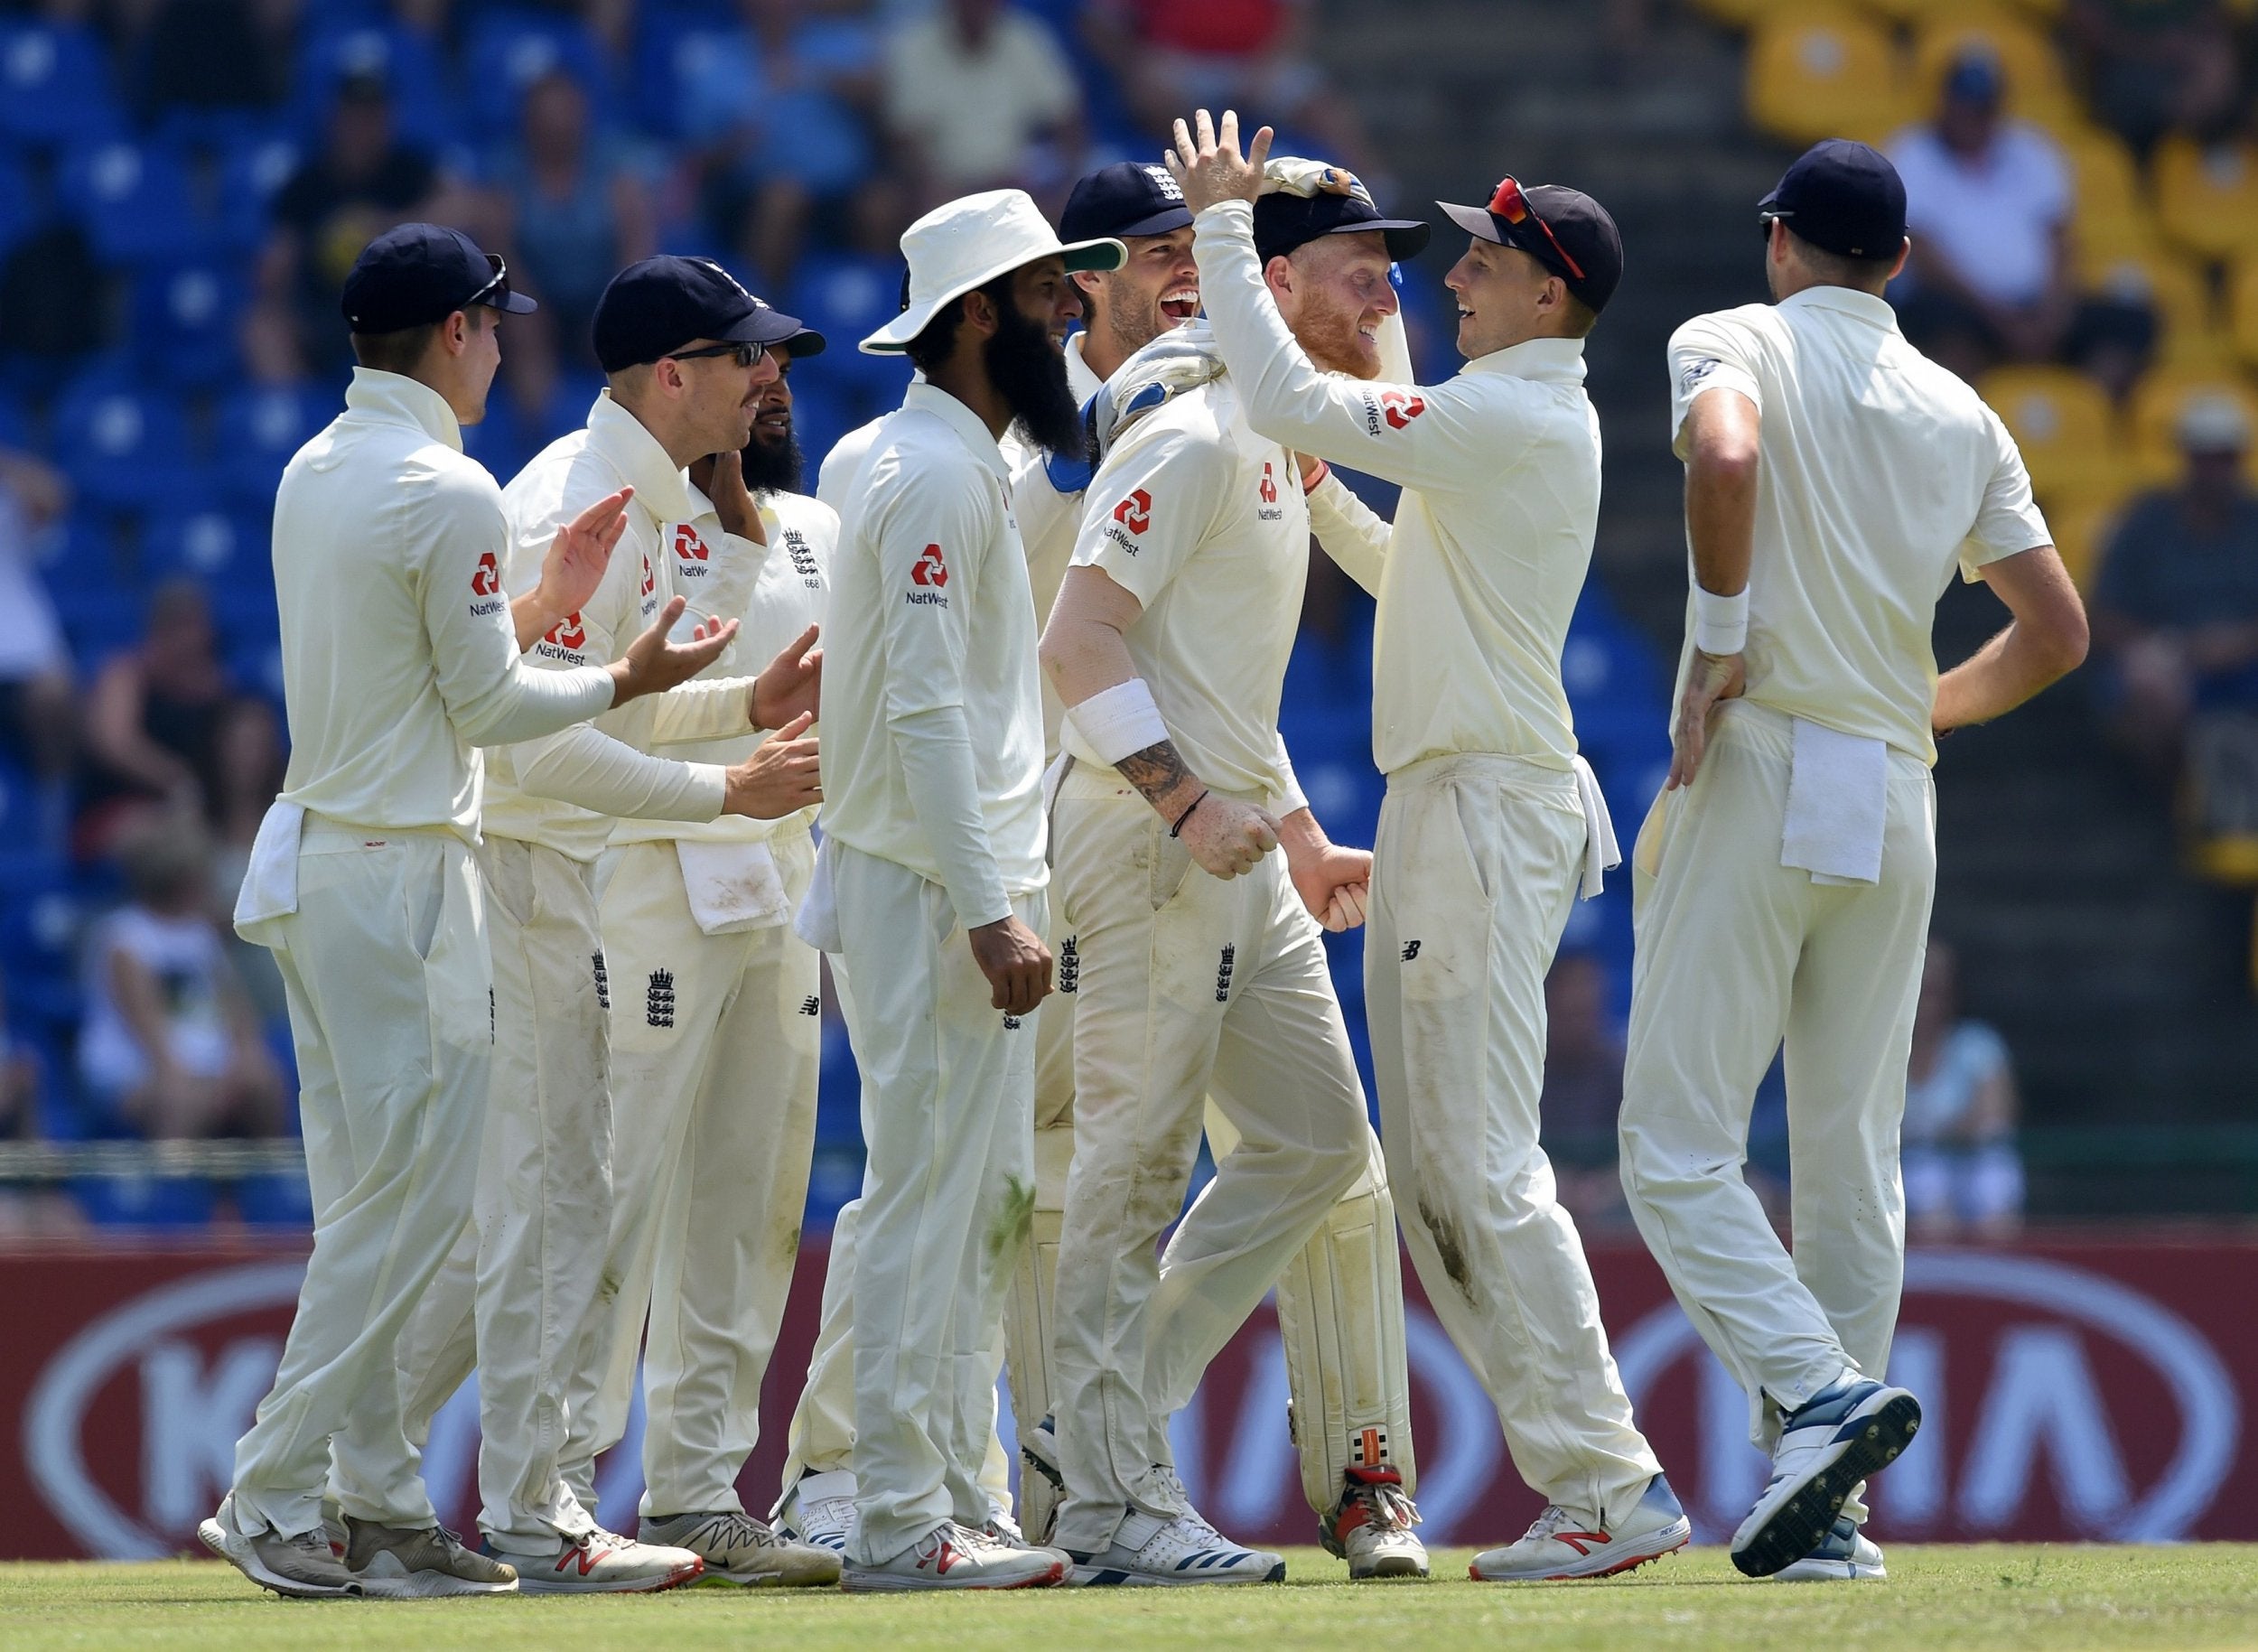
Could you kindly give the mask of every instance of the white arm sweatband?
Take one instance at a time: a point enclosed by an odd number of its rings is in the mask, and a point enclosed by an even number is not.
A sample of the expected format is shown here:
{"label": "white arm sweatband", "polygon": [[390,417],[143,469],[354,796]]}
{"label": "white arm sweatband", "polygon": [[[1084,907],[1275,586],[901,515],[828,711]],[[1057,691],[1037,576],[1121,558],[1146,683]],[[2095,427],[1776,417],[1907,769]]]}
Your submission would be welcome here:
{"label": "white arm sweatband", "polygon": [[1749,606],[1749,587],[1731,596],[1721,596],[1705,590],[1696,582],[1692,586],[1694,618],[1694,641],[1698,650],[1714,656],[1728,656],[1741,653],[1745,649]]}
{"label": "white arm sweatband", "polygon": [[1170,735],[1144,680],[1135,677],[1099,692],[1069,708],[1067,714],[1085,742],[1107,764],[1117,764],[1122,759],[1169,740]]}

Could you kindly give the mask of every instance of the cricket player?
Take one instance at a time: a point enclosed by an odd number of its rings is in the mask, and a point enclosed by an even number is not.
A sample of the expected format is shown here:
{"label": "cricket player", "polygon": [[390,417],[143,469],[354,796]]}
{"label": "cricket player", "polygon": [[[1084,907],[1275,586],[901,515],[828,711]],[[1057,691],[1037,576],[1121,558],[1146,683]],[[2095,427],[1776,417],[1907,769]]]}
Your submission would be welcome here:
{"label": "cricket player", "polygon": [[[613,660],[558,672],[528,670],[518,651],[591,597],[623,531],[627,490],[605,490],[555,529],[518,600],[503,593],[509,531],[494,479],[461,452],[460,426],[480,419],[499,357],[496,317],[535,307],[509,288],[505,266],[453,229],[411,223],[383,234],[357,258],[341,299],[358,364],[343,413],[293,458],[276,496],[275,557],[292,753],[284,791],[263,822],[236,914],[245,938],[273,948],[289,996],[315,1219],[314,1247],[275,1384],[238,1448],[234,1485],[199,1538],[262,1586],[288,1596],[479,1594],[516,1589],[513,1568],[469,1551],[438,1526],[404,1428],[394,1350],[404,1324],[470,1218],[488,1087],[491,969],[474,853],[479,839],[482,765],[476,746],[540,738],[685,680],[728,646],[733,625],[688,647],[666,643],[672,603]],[[322,1528],[333,1445],[362,1469],[342,1497],[343,1554]]]}
{"label": "cricket player", "polygon": [[[1578,891],[1594,895],[1615,844],[1596,783],[1578,752],[1560,672],[1561,652],[1591,556],[1600,491],[1600,435],[1584,387],[1584,341],[1619,281],[1623,257],[1615,226],[1600,204],[1574,190],[1503,180],[1484,209],[1440,203],[1470,241],[1445,281],[1457,298],[1464,370],[1442,386],[1383,385],[1329,376],[1297,342],[1283,314],[1292,271],[1257,252],[1267,128],[1240,158],[1235,115],[1225,113],[1219,139],[1202,110],[1194,134],[1178,122],[1174,167],[1184,179],[1211,324],[1255,429],[1305,454],[1342,462],[1404,487],[1392,528],[1328,476],[1310,497],[1325,548],[1376,595],[1374,755],[1388,784],[1376,852],[1366,957],[1367,1003],[1390,1177],[1418,1217],[1405,1230],[1432,1306],[1493,1401],[1517,1467],[1547,1504],[1524,1537],[1474,1560],[1478,1580],[1608,1576],[1685,1545],[1691,1527],[1642,1435],[1608,1348],[1589,1266],[1538,1139],[1545,1025],[1544,979]],[[1388,272],[1376,250],[1354,274],[1368,291],[1385,291]]]}
{"label": "cricket player", "polygon": [[[1919,1402],[1885,1377],[1902,1281],[1904,1221],[1897,1141],[1935,874],[1933,765],[1937,735],[2010,711],[2080,663],[2086,625],[2010,434],[1969,387],[1907,344],[1881,293],[1906,257],[1905,190],[1889,161],[1864,145],[1830,139],[1800,157],[1760,204],[1773,303],[1694,317],[1670,341],[1675,450],[1684,461],[1692,585],[1669,777],[1633,853],[1637,958],[1620,1133],[1624,1186],[1639,1227],[1694,1325],[1749,1394],[1753,1437],[1772,1453],[1773,1475],[1731,1544],[1734,1564],[1750,1576],[1880,1577],[1881,1552],[1860,1534],[1859,1483],[1903,1451],[1920,1423]],[[1792,1257],[1741,1176],[1753,1093],[1784,1038],[1794,1178]],[[1938,678],[1930,644],[1935,605],[1955,567],[2001,597],[2012,621],[1971,658]]]}
{"label": "cricket player", "polygon": [[[1072,560],[1044,635],[1043,659],[1067,708],[1053,833],[1061,918],[1078,946],[1073,1149],[1054,1282],[1052,1418],[1022,1441],[1064,1485],[1054,1531],[1079,1584],[1258,1582],[1283,1578],[1283,1558],[1231,1543],[1195,1511],[1171,1466],[1167,1419],[1190,1398],[1203,1368],[1370,1166],[1371,1133],[1313,910],[1361,903],[1370,857],[1328,843],[1294,785],[1275,719],[1308,571],[1309,520],[1292,455],[1248,428],[1237,388],[1227,375],[1185,388],[1125,430],[1093,479]],[[1424,245],[1426,225],[1385,219],[1364,199],[1268,197],[1256,227],[1268,252],[1295,272],[1295,331],[1330,369],[1360,376],[1377,370],[1369,331],[1395,307],[1385,266]],[[1209,1095],[1239,1139],[1158,1259],[1155,1246],[1182,1208]],[[1349,290],[1332,279],[1360,249],[1379,258],[1379,293]]]}
{"label": "cricket player", "polygon": [[[836,1551],[783,1541],[744,1510],[734,1483],[758,1436],[760,1395],[793,1274],[815,1133],[819,1045],[820,956],[789,927],[814,870],[811,808],[768,821],[727,815],[704,826],[624,820],[615,825],[602,874],[602,940],[613,980],[610,1049],[620,1127],[614,1145],[615,1223],[606,1274],[618,1286],[606,1303],[608,1358],[583,1368],[591,1388],[574,1387],[566,1476],[583,1502],[593,1503],[593,1459],[624,1434],[645,1323],[642,1537],[699,1552],[710,1575],[744,1583],[830,1584],[840,1575]],[[707,671],[721,676],[793,645],[823,622],[838,520],[829,508],[802,494],[788,371],[826,345],[822,335],[800,326],[765,345],[774,373],[756,387],[751,439],[742,449],[692,466],[691,521],[673,527],[665,549],[694,616],[740,616],[739,639]],[[760,737],[743,734],[667,750],[691,761],[741,762]]]}
{"label": "cricket player", "polygon": [[977,1476],[993,1430],[994,1354],[1003,1299],[1031,1209],[1032,1031],[1025,1024],[1050,989],[1035,617],[999,438],[1016,422],[1045,449],[1073,449],[1085,440],[1059,350],[1079,306],[1068,271],[1119,266],[1119,241],[1062,244],[1023,191],[975,193],[933,210],[905,232],[909,306],[862,348],[908,354],[920,376],[874,436],[852,483],[833,583],[824,848],[801,930],[843,957],[856,1012],[850,1024],[864,1083],[869,1155],[853,1281],[856,1514],[842,1582],[850,1589],[1008,1588],[1059,1582],[1066,1563],[1055,1550],[1004,1547],[984,1530],[993,1506]]}
{"label": "cricket player", "polygon": [[[597,1311],[611,1267],[615,1193],[638,1198],[632,1180],[615,1185],[615,1141],[639,1142],[646,1131],[638,1112],[613,1122],[606,1013],[613,985],[600,929],[596,864],[620,820],[628,836],[672,834],[680,820],[792,816],[818,798],[814,741],[806,738],[819,667],[807,631],[760,676],[698,682],[580,730],[497,752],[480,854],[495,967],[495,1058],[475,1234],[419,1311],[401,1348],[411,1439],[418,1439],[475,1354],[480,1375],[481,1527],[489,1551],[512,1558],[527,1591],[604,1593],[669,1588],[703,1573],[704,1550],[626,1539],[604,1529],[563,1475],[574,1377],[609,1359],[615,1318]],[[680,544],[758,531],[749,512],[724,523],[683,473],[689,461],[734,450],[747,438],[760,385],[776,375],[767,347],[801,331],[709,261],[660,256],[615,275],[595,308],[592,341],[609,379],[583,429],[550,444],[503,492],[512,537],[504,588],[521,585],[555,524],[624,483],[635,490],[620,546],[592,599],[546,632],[531,651],[537,663],[564,670],[595,662],[672,599]],[[759,726],[782,733],[731,764],[655,754],[660,749],[732,736],[749,743]],[[620,977],[620,991],[656,1020],[674,987],[648,973]],[[768,1566],[754,1538],[708,1544],[717,1573]],[[359,1468],[341,1452],[340,1485]]]}

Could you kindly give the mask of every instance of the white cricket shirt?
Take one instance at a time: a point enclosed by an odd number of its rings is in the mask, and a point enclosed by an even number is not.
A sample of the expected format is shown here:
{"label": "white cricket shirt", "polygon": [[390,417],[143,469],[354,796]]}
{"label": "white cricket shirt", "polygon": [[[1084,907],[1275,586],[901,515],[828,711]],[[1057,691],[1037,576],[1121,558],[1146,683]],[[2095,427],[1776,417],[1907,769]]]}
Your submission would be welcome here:
{"label": "white cricket shirt", "polygon": [[[503,492],[511,538],[505,583],[513,593],[537,584],[541,563],[558,529],[624,484],[635,487],[625,527],[597,591],[585,606],[552,627],[527,653],[532,664],[556,669],[610,662],[645,630],[681,584],[694,601],[705,568],[683,580],[675,546],[685,536],[714,544],[724,537],[712,509],[654,436],[605,392],[598,396],[585,428],[559,439],[536,456]],[[614,818],[705,822],[717,817],[726,798],[723,767],[652,753],[664,743],[751,733],[749,684],[739,678],[698,682],[633,701],[589,725],[493,753],[485,826],[491,834],[543,845],[578,860],[593,861],[611,838]]]}
{"label": "white cricket shirt", "polygon": [[[679,590],[690,599],[676,631],[684,637],[696,621],[709,618],[738,618],[738,636],[701,677],[716,679],[755,675],[810,626],[826,622],[829,568],[836,549],[839,518],[830,508],[807,496],[777,491],[757,496],[766,545],[722,533],[704,496],[691,487],[695,521],[677,525],[669,532]],[[622,818],[612,827],[613,843],[654,840],[760,842],[788,827],[803,833],[817,811],[812,807],[776,821],[724,814],[703,824]],[[751,730],[723,738],[661,747],[667,756],[730,767],[746,759],[767,736]],[[694,563],[701,573],[686,578]]]}
{"label": "white cricket shirt", "polygon": [[[1310,520],[1295,466],[1284,448],[1249,428],[1235,383],[1227,376],[1179,395],[1125,430],[1096,473],[1087,496],[1072,565],[1098,567],[1139,601],[1143,611],[1124,637],[1181,757],[1205,784],[1228,791],[1259,796],[1272,807],[1301,807],[1276,726],[1283,682],[1299,621],[1308,566]],[[1068,718],[1062,742],[1078,762],[1106,766]]]}
{"label": "white cricket shirt", "polygon": [[[1820,285],[1782,300],[1694,317],[1671,338],[1674,450],[1684,457],[1686,416],[1695,398],[1717,390],[1737,391],[1757,404],[1762,419],[1746,661],[1748,698],[1846,734],[1876,739],[1933,763],[1932,714],[1937,673],[1931,643],[1935,609],[1956,565],[1973,582],[1987,563],[2052,543],[2011,435],[1967,384],[1908,345],[1885,300],[1847,288]],[[1692,653],[1691,597],[1679,682]]]}
{"label": "white cricket shirt", "polygon": [[1559,660],[1591,560],[1601,488],[1600,426],[1585,391],[1582,340],[1538,339],[1471,360],[1450,381],[1433,387],[1361,381],[1320,371],[1295,341],[1264,288],[1252,240],[1252,206],[1236,201],[1208,208],[1196,219],[1195,249],[1209,323],[1255,430],[1286,445],[1382,477],[1404,488],[1391,530],[1332,477],[1310,499],[1310,514],[1327,552],[1376,596],[1373,760],[1384,775],[1439,754],[1482,753],[1511,756],[1568,770],[1578,751]]}
{"label": "white cricket shirt", "polygon": [[[1013,504],[1028,562],[1038,636],[1046,625],[1074,552],[1085,497],[1082,491],[1061,492],[1053,485],[1048,469],[1050,454],[1022,440],[1015,426],[1001,444],[1011,471]],[[1087,405],[1104,383],[1087,365],[1082,354],[1088,334],[1078,331],[1068,339],[1063,351],[1069,388],[1078,405]],[[1047,672],[1040,675],[1046,761],[1058,754],[1064,707]]]}
{"label": "white cricket shirt", "polygon": [[1048,883],[1040,787],[1042,741],[1033,607],[1024,552],[1011,509],[1006,461],[987,426],[955,397],[920,380],[908,387],[902,407],[881,421],[845,489],[825,657],[822,824],[827,835],[944,885],[966,929],[1008,917],[1011,899]]}
{"label": "white cricket shirt", "polygon": [[405,376],[357,368],[341,415],[301,449],[285,470],[275,501],[272,539],[291,751],[282,799],[343,823],[377,828],[448,827],[472,843],[479,837],[482,764],[476,745],[544,736],[606,709],[613,686],[602,668],[531,672],[520,659],[501,574],[509,543],[499,490],[484,468],[462,453],[457,419],[438,393]]}

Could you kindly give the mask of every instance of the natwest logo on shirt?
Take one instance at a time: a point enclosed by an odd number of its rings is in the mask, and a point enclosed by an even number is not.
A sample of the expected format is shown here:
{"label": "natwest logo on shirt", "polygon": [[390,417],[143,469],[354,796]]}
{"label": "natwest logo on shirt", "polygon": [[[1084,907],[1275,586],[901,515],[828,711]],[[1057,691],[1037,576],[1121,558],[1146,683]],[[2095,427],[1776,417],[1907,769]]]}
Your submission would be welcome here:
{"label": "natwest logo on shirt", "polygon": [[1150,526],[1152,500],[1149,491],[1138,488],[1116,505],[1112,513],[1113,519],[1125,527],[1132,535],[1143,535]]}
{"label": "natwest logo on shirt", "polygon": [[676,572],[680,577],[691,580],[703,579],[709,572],[709,550],[693,526],[687,523],[675,524],[672,537],[673,549],[676,559]]}
{"label": "natwest logo on shirt", "polygon": [[587,638],[581,613],[575,610],[553,625],[535,646],[534,652],[537,655],[574,665],[583,664]]}
{"label": "natwest logo on shirt", "polygon": [[941,591],[948,583],[949,575],[941,546],[929,543],[910,568],[911,584],[919,588],[906,593],[907,602],[918,605],[947,607],[947,599]]}
{"label": "natwest logo on shirt", "polygon": [[500,589],[500,582],[497,559],[492,552],[481,553],[471,577],[471,587],[474,596],[490,597],[498,594]]}
{"label": "natwest logo on shirt", "polygon": [[1259,497],[1265,505],[1274,505],[1278,499],[1278,490],[1274,478],[1273,462],[1264,462],[1262,479],[1258,490]]}
{"label": "natwest logo on shirt", "polygon": [[1404,429],[1427,409],[1423,397],[1403,390],[1388,390],[1381,393],[1379,398],[1384,417],[1389,425],[1399,430]]}
{"label": "natwest logo on shirt", "polygon": [[647,551],[642,556],[639,596],[648,598],[654,594],[656,584],[655,570]]}

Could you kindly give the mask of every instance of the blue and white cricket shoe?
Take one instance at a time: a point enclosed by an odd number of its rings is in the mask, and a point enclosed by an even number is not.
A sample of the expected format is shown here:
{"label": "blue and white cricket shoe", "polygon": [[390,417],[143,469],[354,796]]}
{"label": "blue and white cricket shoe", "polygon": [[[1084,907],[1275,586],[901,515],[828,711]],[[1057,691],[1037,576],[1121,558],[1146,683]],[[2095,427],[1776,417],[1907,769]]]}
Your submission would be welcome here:
{"label": "blue and white cricket shoe", "polygon": [[1096,1554],[1068,1551],[1073,1564],[1068,1582],[1074,1586],[1162,1586],[1283,1582],[1286,1572],[1282,1554],[1246,1548],[1226,1538],[1194,1510],[1169,1520],[1132,1508],[1107,1549]]}
{"label": "blue and white cricket shoe", "polygon": [[837,1470],[802,1475],[782,1496],[770,1516],[776,1534],[790,1542],[816,1545],[843,1555],[854,1521],[856,1481],[852,1470]]}
{"label": "blue and white cricket shoe", "polygon": [[1547,1505],[1524,1536],[1510,1545],[1479,1554],[1470,1566],[1470,1577],[1478,1582],[1542,1582],[1599,1578],[1618,1575],[1685,1547],[1692,1538],[1691,1524],[1663,1474],[1653,1477],[1638,1505],[1621,1520],[1608,1524],[1556,1505]]}
{"label": "blue and white cricket shoe", "polygon": [[1887,1577],[1882,1551],[1861,1532],[1849,1517],[1838,1517],[1830,1534],[1812,1554],[1773,1574],[1774,1582],[1832,1582],[1880,1580]]}
{"label": "blue and white cricket shoe", "polygon": [[1839,1381],[1787,1416],[1773,1458],[1773,1473],[1757,1504],[1733,1536],[1731,1553],[1735,1568],[1751,1577],[1770,1577],[1814,1553],[1830,1535],[1843,1505],[1860,1481],[1893,1461],[1911,1442],[1922,1421],[1918,1400],[1908,1391],[1867,1378]]}

